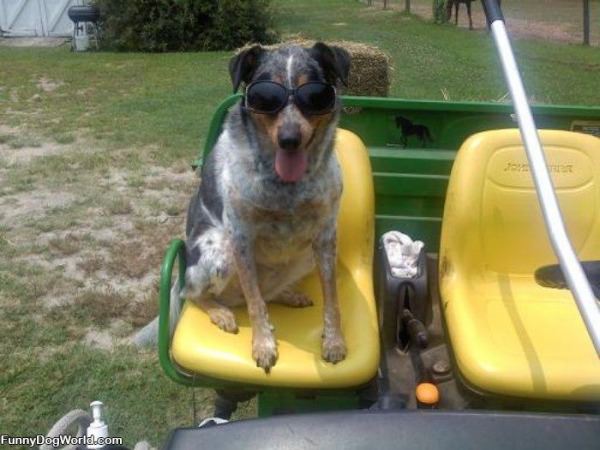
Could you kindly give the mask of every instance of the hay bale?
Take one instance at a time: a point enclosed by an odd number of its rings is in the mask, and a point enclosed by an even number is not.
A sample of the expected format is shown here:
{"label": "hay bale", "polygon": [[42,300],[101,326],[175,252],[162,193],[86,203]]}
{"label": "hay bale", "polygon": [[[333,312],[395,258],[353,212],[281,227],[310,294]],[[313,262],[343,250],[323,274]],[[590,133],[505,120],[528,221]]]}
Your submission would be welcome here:
{"label": "hay bale", "polygon": [[351,54],[351,68],[349,77],[348,86],[343,92],[349,95],[369,96],[388,97],[391,82],[390,71],[390,59],[385,53],[376,47],[360,43],[346,41],[330,42],[331,45],[336,45],[343,48]]}
{"label": "hay bale", "polygon": [[[385,97],[389,95],[390,81],[390,58],[382,51],[376,47],[356,42],[346,41],[327,41],[326,44],[344,48],[351,55],[351,65],[347,87],[343,86],[341,88],[342,93],[348,95]],[[272,45],[262,46],[265,48],[271,50],[291,45],[298,45],[304,47],[311,47],[317,41],[298,38],[294,38],[283,42]],[[238,50],[238,52],[250,47],[250,44]]]}

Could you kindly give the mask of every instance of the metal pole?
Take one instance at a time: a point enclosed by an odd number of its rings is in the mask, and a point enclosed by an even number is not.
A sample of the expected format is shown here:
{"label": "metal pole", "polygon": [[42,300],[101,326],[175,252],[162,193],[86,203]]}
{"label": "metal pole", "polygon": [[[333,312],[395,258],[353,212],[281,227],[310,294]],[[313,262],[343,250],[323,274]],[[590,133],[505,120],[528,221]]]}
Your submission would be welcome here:
{"label": "metal pole", "polygon": [[507,81],[517,115],[522,139],[524,143],[535,186],[540,203],[549,237],[560,264],[570,290],[573,295],[590,337],[598,355],[600,358],[600,309],[568,237],[564,224],[543,151],[510,43],[502,17],[491,17],[492,22],[491,28],[494,39],[499,52],[504,74]]}
{"label": "metal pole", "polygon": [[589,0],[583,0],[583,36],[584,34],[583,41],[584,45],[590,45],[590,17]]}

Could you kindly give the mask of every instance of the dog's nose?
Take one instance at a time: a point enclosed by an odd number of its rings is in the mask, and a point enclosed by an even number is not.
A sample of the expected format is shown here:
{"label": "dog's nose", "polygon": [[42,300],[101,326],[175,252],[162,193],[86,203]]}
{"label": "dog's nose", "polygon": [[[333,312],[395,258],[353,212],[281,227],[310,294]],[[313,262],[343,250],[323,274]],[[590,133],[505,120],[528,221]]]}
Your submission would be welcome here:
{"label": "dog's nose", "polygon": [[295,129],[280,129],[278,132],[278,143],[281,148],[287,150],[296,150],[300,146],[301,140],[301,135],[299,130]]}

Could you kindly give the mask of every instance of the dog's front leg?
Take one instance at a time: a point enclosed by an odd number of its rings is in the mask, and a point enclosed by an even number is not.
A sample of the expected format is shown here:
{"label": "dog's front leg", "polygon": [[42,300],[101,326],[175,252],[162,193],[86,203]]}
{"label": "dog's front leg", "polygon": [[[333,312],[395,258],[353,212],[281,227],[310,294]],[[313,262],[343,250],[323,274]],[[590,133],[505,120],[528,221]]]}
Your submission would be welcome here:
{"label": "dog's front leg", "polygon": [[253,240],[248,233],[237,231],[231,236],[235,264],[242,290],[246,300],[249,317],[252,328],[252,355],[258,367],[262,368],[268,373],[277,360],[278,355],[276,342],[273,335],[273,328],[270,323],[266,305],[259,288],[255,258]]}
{"label": "dog's front leg", "polygon": [[341,323],[339,305],[337,294],[336,279],[336,232],[335,221],[331,222],[321,232],[314,243],[313,248],[322,286],[324,317],[324,327],[322,337],[322,355],[323,359],[329,362],[336,363],[344,359],[347,351],[341,328]]}

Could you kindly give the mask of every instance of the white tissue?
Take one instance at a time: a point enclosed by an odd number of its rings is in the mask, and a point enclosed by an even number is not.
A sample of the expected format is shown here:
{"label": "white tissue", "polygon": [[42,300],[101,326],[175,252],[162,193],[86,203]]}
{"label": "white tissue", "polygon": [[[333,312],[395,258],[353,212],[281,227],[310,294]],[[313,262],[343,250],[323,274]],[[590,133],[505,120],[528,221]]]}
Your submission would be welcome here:
{"label": "white tissue", "polygon": [[384,248],[391,268],[392,275],[396,277],[407,278],[413,278],[417,276],[418,270],[418,259],[424,244],[422,241],[413,241],[409,236],[397,231],[390,231],[383,235]]}

